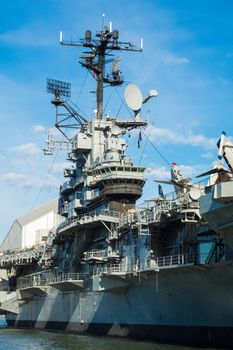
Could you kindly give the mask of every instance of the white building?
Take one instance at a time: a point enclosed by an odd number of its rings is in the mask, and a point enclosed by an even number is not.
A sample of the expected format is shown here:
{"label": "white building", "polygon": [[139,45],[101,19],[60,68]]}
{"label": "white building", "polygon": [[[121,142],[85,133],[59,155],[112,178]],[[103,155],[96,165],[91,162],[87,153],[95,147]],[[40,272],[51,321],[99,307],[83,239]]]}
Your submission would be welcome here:
{"label": "white building", "polygon": [[50,230],[55,226],[62,222],[65,219],[57,213],[58,203],[58,199],[54,199],[49,202],[21,217],[16,219],[13,224],[6,236],[2,244],[1,248],[3,251],[15,249],[20,249],[29,248],[33,246],[41,243],[45,241],[47,237]]}

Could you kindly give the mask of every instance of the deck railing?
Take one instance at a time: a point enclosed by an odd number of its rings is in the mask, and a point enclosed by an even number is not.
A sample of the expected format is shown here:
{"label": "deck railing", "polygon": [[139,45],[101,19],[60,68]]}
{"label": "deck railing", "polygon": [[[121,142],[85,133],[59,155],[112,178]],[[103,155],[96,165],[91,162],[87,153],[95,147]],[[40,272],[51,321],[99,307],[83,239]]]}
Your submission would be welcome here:
{"label": "deck railing", "polygon": [[[196,254],[183,254],[166,256],[158,257],[153,259],[149,259],[139,263],[134,264],[132,261],[125,261],[121,263],[112,264],[108,263],[103,266],[95,265],[93,269],[93,275],[101,275],[105,274],[109,275],[113,274],[132,274],[145,272],[150,270],[159,271],[160,269],[171,268],[178,268],[184,266],[188,266],[202,263],[207,258],[208,254],[204,253],[197,257]],[[43,271],[41,272],[25,276],[18,278],[17,283],[17,289],[21,289],[29,287],[44,287],[57,282],[85,280],[90,276],[84,273],[55,273],[51,271]],[[104,251],[98,251],[96,256],[102,256]],[[90,252],[90,254],[94,254],[94,252]]]}
{"label": "deck railing", "polygon": [[93,272],[94,275],[111,274],[124,274],[130,271],[128,266],[127,265],[119,264],[107,264],[104,266],[98,267],[94,267]]}
{"label": "deck railing", "polygon": [[119,252],[117,251],[109,251],[109,252],[105,250],[92,250],[90,251],[84,252],[84,259],[104,258],[108,258],[119,257]]}
{"label": "deck railing", "polygon": [[5,252],[0,257],[0,267],[4,268],[10,265],[24,263],[30,263],[34,261],[34,260],[38,261],[42,255],[44,250],[44,244],[37,247],[28,248],[17,251],[13,251]]}
{"label": "deck railing", "polygon": [[103,209],[101,209],[89,213],[87,214],[80,215],[76,217],[72,217],[67,219],[60,224],[58,228],[58,231],[69,225],[73,226],[74,225],[84,224],[92,222],[99,221],[105,219],[102,217],[109,218],[109,221],[113,220],[113,222],[118,222],[120,217],[120,213],[115,211],[111,211]]}
{"label": "deck railing", "polygon": [[0,286],[0,292],[8,292],[12,289],[11,288],[10,286]]}
{"label": "deck railing", "polygon": [[134,264],[130,262],[126,263],[112,264],[106,264],[103,266],[98,267],[96,266],[93,271],[93,275],[112,274],[129,274],[145,272],[149,270],[157,270],[165,268],[180,267],[190,265],[194,265],[197,260],[195,254],[182,254],[178,255],[174,255],[168,256],[158,257],[154,259],[144,261],[137,264]]}
{"label": "deck railing", "polygon": [[17,289],[21,289],[31,287],[44,287],[57,282],[74,281],[87,279],[88,275],[83,273],[61,273],[57,274],[53,273],[50,271],[42,271],[42,272],[24,276],[17,279]]}
{"label": "deck railing", "polygon": [[196,256],[193,254],[178,254],[180,255],[175,255],[159,257],[155,259],[156,263],[160,268],[163,267],[167,267],[177,265],[181,265],[194,264],[196,261]]}

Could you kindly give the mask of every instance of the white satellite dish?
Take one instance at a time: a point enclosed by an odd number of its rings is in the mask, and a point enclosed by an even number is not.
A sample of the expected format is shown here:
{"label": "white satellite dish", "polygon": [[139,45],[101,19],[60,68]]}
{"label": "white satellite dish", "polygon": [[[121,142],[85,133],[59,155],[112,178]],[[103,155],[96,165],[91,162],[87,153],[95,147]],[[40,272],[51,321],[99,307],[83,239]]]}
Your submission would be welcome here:
{"label": "white satellite dish", "polygon": [[135,85],[129,85],[125,90],[125,95],[124,93],[125,99],[125,100],[129,108],[135,111],[136,111],[140,110],[143,102],[143,98],[140,89]]}
{"label": "white satellite dish", "polygon": [[190,198],[195,201],[199,200],[200,196],[201,196],[201,192],[200,188],[192,187],[189,193]]}
{"label": "white satellite dish", "polygon": [[111,129],[112,135],[117,136],[121,134],[122,133],[121,129],[117,126],[116,125]]}

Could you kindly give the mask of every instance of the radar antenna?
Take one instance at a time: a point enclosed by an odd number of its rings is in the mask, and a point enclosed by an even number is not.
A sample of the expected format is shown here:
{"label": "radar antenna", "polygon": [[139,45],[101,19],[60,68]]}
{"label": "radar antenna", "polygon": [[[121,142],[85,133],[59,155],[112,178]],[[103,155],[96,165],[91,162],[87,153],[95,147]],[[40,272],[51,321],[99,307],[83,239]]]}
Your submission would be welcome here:
{"label": "radar antenna", "polygon": [[[55,127],[58,128],[61,133],[70,141],[69,136],[65,133],[64,129],[80,129],[89,122],[82,116],[80,114],[72,105],[65,100],[61,99],[61,97],[71,98],[71,84],[61,81],[49,78],[47,78],[47,92],[53,94],[54,94],[54,99],[50,102],[55,105],[56,109],[56,118]],[[62,106],[63,110],[60,112]]]}
{"label": "radar antenna", "polygon": [[103,88],[105,83],[114,86],[121,85],[123,82],[120,71],[118,67],[119,59],[114,62],[116,62],[112,71],[112,78],[105,74],[105,64],[106,62],[105,57],[113,51],[123,51],[142,52],[142,48],[143,44],[141,40],[141,46],[142,47],[138,48],[129,42],[125,42],[119,41],[119,30],[112,30],[112,23],[108,26],[103,26],[102,30],[95,35],[95,38],[92,38],[92,34],[90,30],[86,30],[84,38],[77,41],[64,41],[63,38],[62,32],[60,32],[60,45],[76,46],[84,47],[89,51],[85,51],[80,57],[81,61],[80,62],[81,65],[90,71],[95,78],[97,83],[97,119],[102,119],[103,115]]}
{"label": "radar antenna", "polygon": [[72,84],[61,81],[49,78],[47,78],[47,92],[50,93],[54,94],[57,100],[60,100],[60,96],[64,96],[68,98],[72,97],[71,96],[71,85]]}
{"label": "radar antenna", "polygon": [[[66,82],[61,81],[49,78],[47,78],[47,92],[53,94],[55,98],[50,102],[55,105],[56,109],[56,119],[55,126],[64,136],[66,140],[53,140],[53,135],[48,132],[47,147],[43,152],[47,155],[52,155],[55,149],[64,149],[71,150],[74,145],[74,140],[66,133],[66,129],[82,129],[87,125],[88,121],[71,105],[71,100],[70,103],[66,100],[71,97],[71,84]],[[62,99],[63,96],[67,99]]]}

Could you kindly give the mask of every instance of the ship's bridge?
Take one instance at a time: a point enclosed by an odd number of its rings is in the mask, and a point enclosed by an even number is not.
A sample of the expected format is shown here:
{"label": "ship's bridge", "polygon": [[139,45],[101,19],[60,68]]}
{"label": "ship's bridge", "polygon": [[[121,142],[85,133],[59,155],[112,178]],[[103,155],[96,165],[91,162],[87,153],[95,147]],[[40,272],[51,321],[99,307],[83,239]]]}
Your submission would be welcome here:
{"label": "ship's bridge", "polygon": [[113,166],[105,165],[101,165],[103,166],[99,166],[93,170],[88,170],[87,173],[89,176],[89,184],[87,185],[93,186],[102,181],[109,180],[120,179],[144,180],[144,173],[143,175],[145,168],[143,167],[127,166],[111,165]]}
{"label": "ship's bridge", "polygon": [[145,182],[144,175],[144,167],[127,166],[113,165],[103,165],[95,168],[95,169],[87,171],[88,177],[87,175],[88,186],[93,187],[99,186],[103,189],[101,191],[103,195],[118,198],[125,197],[129,198],[134,201],[142,195],[142,188]]}

